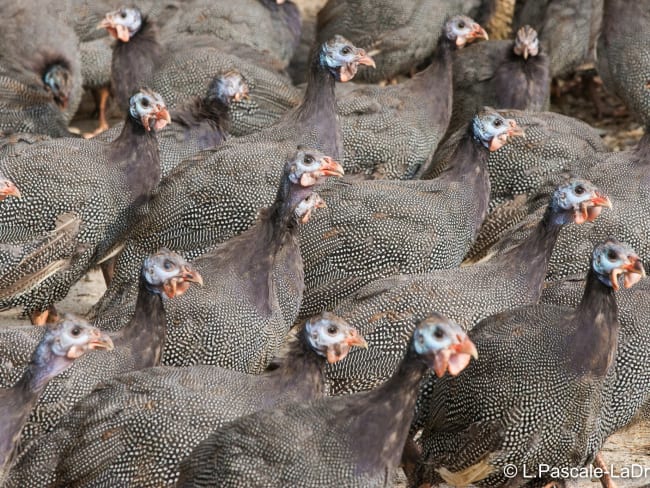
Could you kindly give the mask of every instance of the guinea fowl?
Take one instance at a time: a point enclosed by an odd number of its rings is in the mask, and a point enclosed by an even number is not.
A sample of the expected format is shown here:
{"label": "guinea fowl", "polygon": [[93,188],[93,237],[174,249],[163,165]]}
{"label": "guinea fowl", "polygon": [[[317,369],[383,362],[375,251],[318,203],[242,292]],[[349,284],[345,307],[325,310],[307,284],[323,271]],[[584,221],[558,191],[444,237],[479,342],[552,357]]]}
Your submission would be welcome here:
{"label": "guinea fowl", "polygon": [[173,35],[173,42],[163,46],[158,39],[158,29],[155,22],[135,8],[123,7],[116,11],[108,13],[102,23],[113,36],[117,38],[113,53],[112,69],[113,89],[118,95],[136,87],[144,80],[164,97],[170,107],[175,107],[178,101],[186,100],[203,92],[207,84],[218,74],[223,74],[233,70],[239,71],[251,88],[250,97],[235,103],[230,107],[232,122],[232,134],[242,135],[269,125],[280,115],[299,103],[299,93],[291,84],[289,79],[280,73],[266,55],[240,44],[229,45],[210,36]]}
{"label": "guinea fowl", "polygon": [[[598,132],[584,122],[574,118],[551,112],[532,113],[515,110],[498,110],[503,117],[514,119],[526,134],[525,138],[516,138],[500,150],[490,153],[487,164],[491,184],[490,203],[490,210],[518,195],[548,194],[547,186],[550,179],[556,178],[563,173],[573,173],[585,176],[579,161],[589,155],[606,152],[607,148]],[[465,129],[459,129],[438,147],[431,166],[425,172],[425,177],[435,176],[447,167],[460,139],[465,135]],[[555,180],[552,185],[559,183]]]}
{"label": "guinea fowl", "polygon": [[578,67],[594,60],[596,40],[600,32],[603,18],[603,0],[541,0],[523,2],[522,8],[518,9],[514,21],[515,25],[530,25],[537,30],[542,40],[542,47],[549,57],[550,61],[550,72],[552,78],[566,76],[574,72]]}
{"label": "guinea fowl", "polygon": [[[403,83],[384,87],[366,86],[349,91],[338,100],[338,110],[341,117],[341,126],[346,157],[342,162],[347,174],[359,174],[379,178],[394,179],[398,178],[407,179],[412,178],[420,168],[430,162],[439,141],[445,133],[451,116],[452,94],[452,51],[460,49],[474,40],[487,38],[485,31],[471,19],[465,16],[454,16],[443,24],[438,43],[428,67],[415,77]],[[470,112],[463,120],[464,124],[477,110]]]}
{"label": "guinea fowl", "polygon": [[0,308],[24,306],[34,323],[43,324],[47,318],[47,309],[66,295],[69,289],[91,266],[96,265],[129,224],[135,208],[145,200],[161,178],[156,133],[169,122],[169,115],[161,98],[151,90],[143,89],[131,97],[131,107],[122,131],[114,141],[108,144],[80,139],[63,138],[32,142],[8,141],[15,151],[0,161],[1,171],[20,188],[22,198],[0,201],[0,241],[3,245],[0,254]]}
{"label": "guinea fowl", "polygon": [[[498,109],[513,109],[535,111],[541,111],[548,107],[549,103],[551,80],[549,72],[549,59],[540,47],[537,32],[529,26],[524,26],[517,31],[514,41],[490,41],[478,44],[455,54],[454,59],[454,106],[452,120],[462,122],[483,106],[492,106]],[[450,127],[452,132],[459,127]]]}
{"label": "guinea fowl", "polygon": [[68,123],[76,111],[81,99],[82,87],[78,41],[73,31],[64,24],[34,8],[12,2],[2,2],[4,24],[0,45],[0,130],[8,132],[26,132],[44,134],[54,137],[71,136],[67,128]]}
{"label": "guinea fowl", "polygon": [[[185,159],[202,150],[218,146],[227,136],[230,121],[228,110],[229,105],[248,96],[248,86],[238,72],[233,71],[217,76],[211,81],[204,96],[195,98],[170,111],[171,123],[157,136],[159,147],[161,171],[162,177],[166,176]],[[122,130],[123,124],[119,124],[97,136],[99,140],[108,142],[116,138]]]}
{"label": "guinea fowl", "polygon": [[147,212],[129,234],[126,244],[118,259],[114,280],[95,310],[105,317],[111,308],[112,321],[123,321],[132,308],[135,295],[132,266],[150,252],[160,247],[181,250],[187,258],[191,259],[249,227],[252,223],[259,208],[273,204],[285,162],[295,155],[297,146],[312,147],[337,160],[342,152],[341,137],[336,110],[334,87],[336,80],[349,81],[356,72],[358,64],[373,64],[365,52],[356,48],[339,36],[315,48],[310,69],[310,79],[303,103],[268,129],[240,138],[231,138],[217,148],[205,151],[186,161],[159,185],[157,194],[149,203]]}
{"label": "guinea fowl", "polygon": [[[64,413],[102,381],[124,373],[159,365],[162,351],[167,335],[165,305],[188,290],[192,282],[202,284],[201,275],[178,255],[167,250],[162,250],[146,259],[142,265],[136,309],[127,325],[121,331],[111,334],[115,349],[109,354],[98,354],[81,359],[65,373],[51,381],[38,402],[22,433],[22,441],[30,440],[54,427]],[[25,339],[23,329],[3,330],[1,335],[2,357],[14,364],[21,364],[21,358],[15,358],[16,346],[27,342],[29,338],[40,334],[40,328],[34,328]]]}
{"label": "guinea fowl", "polygon": [[[326,359],[330,363],[342,360],[353,346],[365,347],[365,342],[355,329],[331,313],[325,313],[307,321],[299,332],[290,338],[283,355],[275,360],[272,368],[259,375],[249,375],[213,366],[202,365],[184,368],[170,367],[153,368],[120,376],[104,383],[81,401],[63,418],[54,430],[25,452],[5,486],[49,486],[53,485],[82,486],[96,485],[153,487],[173,484],[178,476],[178,464],[199,442],[220,426],[238,417],[291,402],[307,401],[324,396],[322,370]],[[152,439],[151,432],[166,432],[165,436]],[[114,435],[104,435],[108,430]]]}
{"label": "guinea fowl", "polygon": [[16,384],[11,387],[0,390],[0,478],[3,477],[15,453],[20,432],[32,409],[48,382],[54,377],[71,366],[73,362],[90,350],[113,350],[113,344],[110,338],[98,330],[72,318],[67,318],[60,322],[48,325],[44,335],[33,354],[26,369]]}
{"label": "guinea fowl", "polygon": [[274,204],[261,211],[257,222],[248,230],[196,258],[193,263],[205,278],[205,286],[190,291],[183,297],[168,306],[169,341],[164,352],[164,363],[178,365],[213,364],[248,373],[261,373],[282,345],[285,336],[297,317],[304,288],[302,262],[298,238],[298,223],[307,223],[314,208],[324,206],[321,198],[312,192],[312,186],[327,176],[341,176],[343,170],[337,162],[315,150],[300,150],[287,162]]}
{"label": "guinea fowl", "polygon": [[375,279],[401,273],[415,273],[456,267],[460,264],[487,212],[490,185],[486,165],[489,153],[507,144],[512,136],[519,136],[523,133],[514,121],[505,119],[493,110],[487,109],[478,114],[471,120],[447,170],[434,180],[391,181],[387,180],[364,181],[353,185],[345,183],[324,188],[319,193],[328,203],[328,208],[318,214],[301,233],[301,247],[305,262],[305,280],[306,290],[301,309],[301,316],[308,316],[333,307],[341,300]]}
{"label": "guinea fowl", "polygon": [[[372,72],[367,71],[360,74],[359,79],[365,82],[374,83],[394,77],[399,74],[407,73],[425,60],[434,50],[439,39],[439,33],[448,17],[459,12],[466,13],[479,5],[480,1],[466,0],[452,0],[441,3],[435,0],[407,0],[399,2],[382,0],[370,3],[365,0],[329,0],[318,14],[318,27],[317,40],[323,41],[342,31],[356,45],[368,50],[377,61],[378,69]],[[358,21],[363,18],[363,24]]]}
{"label": "guinea fowl", "polygon": [[[619,342],[613,367],[614,373],[611,381],[606,384],[603,394],[603,410],[600,416],[606,437],[624,428],[628,428],[643,417],[640,412],[650,404],[650,377],[648,369],[643,366],[650,360],[650,348],[647,340],[650,324],[648,320],[650,316],[650,278],[643,278],[633,288],[622,290],[617,295],[620,325]],[[542,303],[574,307],[579,304],[584,285],[584,277],[546,283],[541,299]]]}
{"label": "guinea fowl", "polygon": [[[503,486],[536,481],[546,483],[559,480],[560,475],[540,474],[539,465],[553,466],[553,472],[584,466],[593,461],[604,441],[605,435],[601,418],[604,386],[612,380],[619,328],[615,292],[619,287],[618,278],[624,276],[624,287],[631,287],[645,274],[638,256],[627,246],[611,238],[595,247],[582,300],[576,309],[549,305],[533,305],[499,313],[482,321],[469,333],[479,352],[479,360],[470,365],[461,377],[424,380],[413,429],[424,427],[419,443],[423,447],[422,457],[415,478],[416,484],[445,480],[457,486]],[[508,465],[516,466],[515,478],[507,478],[503,468]]]}
{"label": "guinea fowl", "polygon": [[650,48],[647,41],[650,34],[650,4],[647,0],[636,2],[629,2],[618,0],[604,0],[604,8],[603,23],[597,46],[597,68],[606,88],[620,97],[632,111],[636,113],[646,127],[650,127]]}
{"label": "guinea fowl", "polygon": [[396,348],[412,330],[414,321],[422,319],[433,309],[438,310],[468,330],[481,319],[505,309],[537,302],[541,293],[551,253],[563,228],[571,223],[581,224],[599,217],[602,207],[610,207],[610,201],[590,183],[578,178],[559,185],[552,193],[544,214],[526,240],[502,255],[484,263],[450,270],[442,270],[410,275],[398,275],[374,281],[352,295],[337,307],[336,312],[362,331],[371,346],[367,351],[361,351],[345,363],[328,368],[327,374],[329,389],[336,394],[355,392],[372,388],[389,377],[399,364],[400,354]]}
{"label": "guinea fowl", "polygon": [[430,367],[441,377],[448,370],[451,375],[459,374],[476,354],[476,350],[460,327],[442,316],[435,314],[418,324],[398,370],[388,382],[373,391],[350,396],[323,399],[308,403],[293,403],[241,417],[221,427],[199,444],[181,464],[178,487],[222,486],[311,487],[329,486],[364,487],[388,485],[394,472],[398,466],[413,414],[419,382]]}
{"label": "guinea fowl", "polygon": [[[599,187],[607,189],[607,193],[615,205],[613,210],[605,215],[592,226],[571,229],[561,235],[550,261],[547,279],[559,279],[587,271],[589,266],[574,257],[585,255],[588,249],[609,236],[615,234],[635,248],[644,262],[650,262],[650,227],[645,216],[650,209],[650,137],[646,132],[634,150],[627,151],[586,154],[573,163],[574,168]],[[529,231],[529,224],[539,217],[542,210],[537,209],[510,230],[506,238],[486,252],[491,255],[497,255],[526,237]],[[550,181],[559,177],[555,174]]]}

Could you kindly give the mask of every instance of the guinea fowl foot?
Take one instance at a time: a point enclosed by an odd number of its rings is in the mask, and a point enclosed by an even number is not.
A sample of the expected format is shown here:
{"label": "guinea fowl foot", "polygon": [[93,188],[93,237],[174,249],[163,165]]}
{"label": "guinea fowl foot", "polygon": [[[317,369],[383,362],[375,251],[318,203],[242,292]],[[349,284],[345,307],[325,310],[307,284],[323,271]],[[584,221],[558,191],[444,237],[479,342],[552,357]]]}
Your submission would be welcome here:
{"label": "guinea fowl foot", "polygon": [[59,317],[58,313],[54,305],[50,305],[45,311],[38,312],[34,312],[30,313],[30,320],[33,325],[40,326],[44,326],[48,323],[54,323],[58,321]]}
{"label": "guinea fowl foot", "polygon": [[595,456],[593,463],[594,466],[604,471],[603,475],[600,479],[603,488],[616,488],[616,484],[613,481],[609,473],[608,468],[600,452]]}

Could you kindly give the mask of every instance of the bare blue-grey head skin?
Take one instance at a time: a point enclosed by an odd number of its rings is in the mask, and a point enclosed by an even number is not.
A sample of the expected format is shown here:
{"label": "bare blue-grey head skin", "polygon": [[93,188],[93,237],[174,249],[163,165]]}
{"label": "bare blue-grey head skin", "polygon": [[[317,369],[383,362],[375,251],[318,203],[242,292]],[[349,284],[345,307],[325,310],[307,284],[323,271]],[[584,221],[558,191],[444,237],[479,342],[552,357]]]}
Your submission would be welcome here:
{"label": "bare blue-grey head skin", "polygon": [[135,7],[121,7],[120,9],[107,13],[102,21],[98,24],[98,28],[106,29],[113,38],[126,43],[140,30],[143,22],[143,17],[141,11]]}
{"label": "bare blue-grey head skin", "polygon": [[453,41],[457,48],[462,48],[467,44],[479,39],[488,40],[488,34],[479,24],[469,17],[462,15],[457,15],[450,18],[445,24],[444,28],[446,37],[451,41]]}
{"label": "bare blue-grey head skin", "polygon": [[502,147],[507,142],[510,137],[521,136],[525,135],[524,131],[517,124],[513,119],[506,119],[493,109],[486,107],[473,117],[472,127],[474,138],[479,141],[487,148],[491,151],[495,151]]}
{"label": "bare blue-grey head skin", "polygon": [[43,81],[48,89],[51,91],[54,100],[59,107],[64,110],[67,108],[74,82],[69,67],[66,66],[64,62],[61,62],[50,65],[43,76]]}
{"label": "bare blue-grey head skin", "polygon": [[578,224],[586,222],[593,222],[600,214],[603,208],[610,208],[611,210],[612,205],[608,197],[601,192],[598,188],[589,181],[578,178],[572,178],[568,182],[558,186],[551,197],[551,201],[549,206],[552,217],[552,223],[556,225],[562,225],[571,222]]}
{"label": "bare blue-grey head skin", "polygon": [[626,244],[620,242],[614,238],[610,238],[603,243],[596,246],[593,252],[592,263],[592,267],[598,278],[602,283],[616,290],[620,288],[619,278],[623,276],[623,287],[630,288],[645,276],[645,271],[641,260],[634,250]]}
{"label": "bare blue-grey head skin", "polygon": [[67,315],[57,324],[49,324],[41,341],[38,345],[25,372],[16,385],[0,391],[0,473],[10,460],[22,428],[34,405],[48,381],[70,367],[77,358],[92,350],[113,350],[113,343],[111,338],[79,317]]}
{"label": "bare blue-grey head skin", "polygon": [[346,321],[331,312],[325,312],[306,321],[304,332],[306,337],[311,348],[318,354],[327,358],[328,363],[334,363],[342,360],[353,346],[368,348],[367,343],[357,330]]}
{"label": "bare blue-grey head skin", "polygon": [[533,57],[538,55],[540,51],[539,41],[537,31],[532,27],[528,25],[525,25],[518,30],[516,34],[513,50],[515,54],[524,58],[524,59],[528,59],[529,56]]}
{"label": "bare blue-grey head skin", "polygon": [[374,60],[362,49],[355,46],[342,36],[337,35],[321,45],[319,59],[322,66],[327,68],[337,81],[346,82],[351,80],[356,74],[359,64],[368,66],[375,67]]}

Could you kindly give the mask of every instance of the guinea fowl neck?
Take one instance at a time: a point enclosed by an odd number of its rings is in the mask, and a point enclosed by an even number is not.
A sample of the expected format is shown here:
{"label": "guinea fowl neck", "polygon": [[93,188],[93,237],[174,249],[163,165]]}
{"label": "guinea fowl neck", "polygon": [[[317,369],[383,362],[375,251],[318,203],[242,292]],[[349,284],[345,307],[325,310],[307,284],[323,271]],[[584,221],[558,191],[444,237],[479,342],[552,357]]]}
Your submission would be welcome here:
{"label": "guinea fowl neck", "polygon": [[539,299],[553,249],[564,224],[555,219],[556,215],[549,204],[542,219],[528,237],[516,247],[496,258],[495,263],[499,266],[510,268],[514,267],[514,273],[520,272],[521,264],[525,264],[525,275],[530,301],[535,302]]}
{"label": "guinea fowl neck", "polygon": [[363,473],[386,466],[395,467],[399,464],[403,450],[414,415],[414,411],[420,383],[428,368],[409,345],[407,353],[393,376],[378,388],[350,399],[357,402],[358,412],[351,411],[349,415],[357,415],[349,430],[349,436],[353,444],[353,452],[358,454],[357,466]]}
{"label": "guinea fowl neck", "polygon": [[[452,56],[453,44],[444,34],[439,37],[437,46],[432,55],[429,65],[413,78],[414,83],[417,83],[427,95],[423,100],[441,102],[451,100],[453,87],[452,83],[453,67],[453,60]],[[437,95],[443,93],[442,99]],[[446,108],[448,107],[438,107],[438,109]],[[451,103],[448,108],[451,109]]]}
{"label": "guinea fowl neck", "polygon": [[585,289],[582,299],[573,316],[575,332],[568,337],[567,351],[570,363],[576,373],[581,374],[591,374],[601,377],[605,375],[613,361],[617,345],[619,326],[617,315],[618,311],[614,290],[609,286],[601,282],[594,270],[590,267],[586,281]]}
{"label": "guinea fowl neck", "polygon": [[297,130],[298,142],[315,148],[337,160],[341,157],[342,147],[339,122],[337,112],[335,89],[335,79],[328,69],[323,65],[319,49],[313,54],[308,75],[307,88],[302,102],[296,109],[294,113],[294,124]]}
{"label": "guinea fowl neck", "polygon": [[55,355],[51,350],[51,343],[47,342],[41,342],[38,347],[31,360],[26,371],[16,385],[15,388],[20,389],[25,392],[24,394],[29,397],[37,398],[40,393],[51,379],[59,374],[70,366],[73,361],[67,357]]}
{"label": "guinea fowl neck", "polygon": [[638,162],[642,165],[646,166],[650,165],[650,127],[646,127],[645,132],[640,141],[639,141],[635,150],[635,155]]}
{"label": "guinea fowl neck", "polygon": [[268,234],[269,241],[280,244],[284,242],[284,235],[296,235],[298,224],[294,212],[295,205],[313,192],[312,187],[302,187],[301,185],[292,183],[285,174],[278,189],[274,203],[268,208],[264,210],[260,213],[260,220],[267,222],[269,231]]}
{"label": "guinea fowl neck", "polygon": [[159,365],[163,346],[166,339],[166,315],[161,295],[149,289],[148,285],[145,279],[141,276],[134,315],[122,331],[120,337],[114,341],[116,346],[124,345],[129,346],[134,353],[135,370]]}
{"label": "guinea fowl neck", "polygon": [[140,201],[144,198],[147,198],[160,181],[161,175],[161,170],[158,143],[154,129],[148,132],[139,121],[134,120],[132,116],[128,114],[120,135],[110,144],[109,155],[110,164],[118,168],[125,174],[132,201]]}
{"label": "guinea fowl neck", "polygon": [[172,121],[184,127],[189,131],[194,130],[200,131],[195,137],[198,144],[196,149],[201,150],[215,147],[225,139],[229,118],[228,108],[219,97],[205,97],[195,99],[193,103],[181,109],[177,110],[171,112]]}
{"label": "guinea fowl neck", "polygon": [[293,401],[307,401],[323,396],[323,369],[325,358],[317,354],[311,347],[305,335],[304,331],[300,331],[290,343],[284,358],[278,362],[276,367],[270,374],[273,378],[273,385],[271,389],[274,395],[284,392],[292,393]]}
{"label": "guinea fowl neck", "polygon": [[440,175],[437,179],[442,179],[450,181],[465,181],[469,178],[475,181],[487,181],[489,183],[487,172],[487,164],[489,156],[489,150],[479,141],[473,136],[471,123],[468,131],[461,139],[451,158],[449,165]]}

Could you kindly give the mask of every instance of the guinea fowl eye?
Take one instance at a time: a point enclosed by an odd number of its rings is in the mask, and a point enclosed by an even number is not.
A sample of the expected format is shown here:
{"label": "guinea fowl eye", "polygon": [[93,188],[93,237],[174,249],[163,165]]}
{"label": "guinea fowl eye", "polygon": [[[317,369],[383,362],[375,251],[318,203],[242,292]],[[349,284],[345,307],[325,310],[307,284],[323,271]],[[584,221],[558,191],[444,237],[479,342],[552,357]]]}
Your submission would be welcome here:
{"label": "guinea fowl eye", "polygon": [[609,250],[607,254],[608,259],[611,261],[617,260],[618,256],[617,252],[613,250]]}
{"label": "guinea fowl eye", "polygon": [[327,330],[327,332],[331,335],[335,335],[333,334],[337,333],[338,329],[336,326],[330,325]]}
{"label": "guinea fowl eye", "polygon": [[141,105],[144,107],[148,107],[150,104],[149,100],[147,98],[143,98],[141,101]]}
{"label": "guinea fowl eye", "polygon": [[71,333],[73,336],[77,336],[81,333],[81,329],[78,327],[76,327],[72,329]]}
{"label": "guinea fowl eye", "polygon": [[443,338],[444,336],[444,332],[440,327],[436,328],[434,332],[434,336],[439,339]]}
{"label": "guinea fowl eye", "polygon": [[499,119],[498,119],[494,121],[493,125],[496,127],[500,127],[502,125],[502,121]]}
{"label": "guinea fowl eye", "polygon": [[125,19],[127,17],[127,13],[125,11],[121,11],[120,13],[120,17],[123,19]]}
{"label": "guinea fowl eye", "polygon": [[303,160],[304,163],[308,165],[310,165],[314,163],[314,159],[312,156],[306,155]]}
{"label": "guinea fowl eye", "polygon": [[352,51],[350,47],[348,46],[346,46],[342,48],[341,52],[343,55],[347,55],[351,53]]}
{"label": "guinea fowl eye", "polygon": [[465,28],[465,23],[463,21],[459,21],[461,22],[458,22],[458,28],[462,29]]}
{"label": "guinea fowl eye", "polygon": [[166,260],[163,264],[163,266],[165,270],[171,270],[173,266],[173,264],[168,260]]}
{"label": "guinea fowl eye", "polygon": [[575,189],[575,193],[578,195],[582,195],[585,191],[584,187],[579,185]]}

